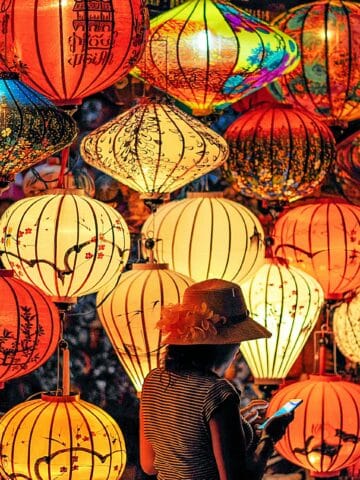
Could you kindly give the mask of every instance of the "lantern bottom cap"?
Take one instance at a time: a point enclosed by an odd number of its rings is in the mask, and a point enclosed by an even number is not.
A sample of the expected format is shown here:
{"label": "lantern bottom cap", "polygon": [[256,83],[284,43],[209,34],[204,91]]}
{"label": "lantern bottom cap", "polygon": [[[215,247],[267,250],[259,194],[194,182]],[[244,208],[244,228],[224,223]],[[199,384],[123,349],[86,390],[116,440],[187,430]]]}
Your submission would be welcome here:
{"label": "lantern bottom cap", "polygon": [[283,378],[255,378],[253,382],[257,385],[279,385],[285,382]]}
{"label": "lantern bottom cap", "polygon": [[310,475],[311,477],[322,478],[330,478],[339,477],[340,473],[340,470],[335,470],[337,471],[327,472],[320,472],[310,471]]}

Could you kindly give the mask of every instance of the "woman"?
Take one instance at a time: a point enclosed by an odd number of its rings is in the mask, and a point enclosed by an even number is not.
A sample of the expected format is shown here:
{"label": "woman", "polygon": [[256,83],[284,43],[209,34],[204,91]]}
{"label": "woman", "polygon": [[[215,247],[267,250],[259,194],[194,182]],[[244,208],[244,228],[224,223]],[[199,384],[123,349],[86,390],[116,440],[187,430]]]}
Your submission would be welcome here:
{"label": "woman", "polygon": [[233,360],[239,349],[240,342],[270,336],[270,332],[249,317],[240,287],[233,283],[217,279],[202,281],[185,289],[183,304],[164,308],[159,326],[164,336],[164,343],[168,345],[164,367],[151,371],[144,383],[140,408],[140,463],[146,474],[157,475],[158,480],[257,480],[262,478],[266,463],[273,450],[274,443],[282,437],[288,424],[293,418],[292,413],[272,419],[259,438],[241,414],[239,407],[240,396],[237,390],[222,376]]}

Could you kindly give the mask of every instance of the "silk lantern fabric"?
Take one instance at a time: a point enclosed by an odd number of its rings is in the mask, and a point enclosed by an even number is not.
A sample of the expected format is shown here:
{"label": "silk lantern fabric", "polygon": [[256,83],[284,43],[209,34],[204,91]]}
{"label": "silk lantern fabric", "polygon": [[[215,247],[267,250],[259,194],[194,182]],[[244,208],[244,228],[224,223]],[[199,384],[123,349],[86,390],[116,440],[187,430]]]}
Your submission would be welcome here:
{"label": "silk lantern fabric", "polygon": [[172,96],[190,108],[193,115],[208,115],[217,107],[223,108],[288,72],[296,66],[298,59],[298,51],[296,43],[288,36],[227,2],[208,0],[189,0],[151,20],[149,34],[144,54],[131,73]]}
{"label": "silk lantern fabric", "polygon": [[359,192],[360,188],[360,131],[357,131],[345,139],[337,145],[337,154],[334,169],[337,182],[340,184],[342,192],[346,199],[355,204],[360,206],[360,196]]}
{"label": "silk lantern fabric", "polygon": [[353,298],[348,301],[345,301],[340,305],[334,309],[333,318],[333,327],[336,344],[343,355],[352,362],[356,363],[360,363],[360,295],[358,292]]}

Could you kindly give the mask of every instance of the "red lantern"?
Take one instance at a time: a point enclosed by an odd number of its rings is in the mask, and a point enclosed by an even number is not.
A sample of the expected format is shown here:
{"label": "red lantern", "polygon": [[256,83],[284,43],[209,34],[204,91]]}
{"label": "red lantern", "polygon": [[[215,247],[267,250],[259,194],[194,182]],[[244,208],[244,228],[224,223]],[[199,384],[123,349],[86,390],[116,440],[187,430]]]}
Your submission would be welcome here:
{"label": "red lantern", "polygon": [[360,186],[360,131],[354,132],[354,134],[347,138],[337,145],[337,155],[335,165],[335,172],[336,178],[340,185],[344,196],[350,201],[358,205],[360,204],[360,192],[359,194]]}

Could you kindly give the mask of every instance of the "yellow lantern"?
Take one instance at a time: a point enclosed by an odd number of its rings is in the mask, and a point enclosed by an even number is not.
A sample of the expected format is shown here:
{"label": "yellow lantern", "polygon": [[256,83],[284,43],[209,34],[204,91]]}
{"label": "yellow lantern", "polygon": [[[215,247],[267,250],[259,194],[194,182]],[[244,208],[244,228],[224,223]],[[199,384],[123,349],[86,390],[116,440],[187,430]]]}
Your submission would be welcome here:
{"label": "yellow lantern", "polygon": [[272,337],[249,342],[243,342],[240,348],[254,376],[257,383],[279,383],[285,378],[304,346],[318,319],[324,299],[324,295],[320,284],[312,277],[299,269],[288,267],[283,260],[275,258],[268,258],[266,262],[249,281],[241,284],[245,299],[252,318],[272,332]]}
{"label": "yellow lantern", "polygon": [[187,276],[196,281],[200,281],[212,278],[221,278],[228,281],[241,282],[253,275],[262,264],[264,259],[264,232],[259,220],[251,211],[239,203],[223,198],[220,192],[192,193],[187,198],[179,201],[173,201],[161,206],[154,214],[150,215],[143,225],[142,234],[144,238],[154,238],[154,255],[158,262],[169,264],[170,269]]}
{"label": "yellow lantern", "polygon": [[126,462],[126,452],[123,434],[113,418],[100,408],[80,399],[78,395],[53,396],[47,394],[38,399],[20,403],[7,412],[0,420],[0,443],[2,448],[0,459],[0,472],[3,478],[15,478],[53,480],[61,478],[61,480],[117,480],[121,478]]}
{"label": "yellow lantern", "polygon": [[148,263],[146,264],[134,264],[131,271],[124,273],[115,287],[108,286],[98,292],[97,299],[99,317],[116,352],[120,361],[138,392],[142,389],[143,380],[150,370],[158,366],[160,355],[161,336],[160,331],[155,327],[160,318],[162,305],[180,303],[184,290],[193,283],[191,279],[169,270],[167,264]]}
{"label": "yellow lantern", "polygon": [[333,327],[336,344],[339,349],[344,356],[353,362],[360,363],[360,295],[359,293],[348,302],[344,302],[334,310],[333,319]]}

